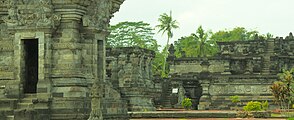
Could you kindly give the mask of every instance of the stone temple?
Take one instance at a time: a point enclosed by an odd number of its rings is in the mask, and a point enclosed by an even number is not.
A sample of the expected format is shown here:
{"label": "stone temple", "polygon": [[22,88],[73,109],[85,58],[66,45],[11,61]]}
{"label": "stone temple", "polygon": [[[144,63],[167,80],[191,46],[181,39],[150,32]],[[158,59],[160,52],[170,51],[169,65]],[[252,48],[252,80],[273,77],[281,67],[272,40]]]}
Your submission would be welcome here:
{"label": "stone temple", "polygon": [[228,109],[232,106],[228,96],[239,95],[243,104],[252,100],[268,100],[271,104],[273,99],[269,87],[273,82],[278,79],[277,74],[286,69],[294,68],[294,39],[291,32],[285,39],[279,38],[264,40],[239,41],[229,42],[219,42],[220,53],[214,57],[192,58],[185,57],[175,58],[173,45],[170,47],[168,60],[170,75],[168,79],[162,79],[154,76],[151,70],[155,52],[137,47],[127,48],[105,48],[105,40],[108,34],[109,20],[125,0],[0,0],[0,120],[7,120],[125,120],[129,119],[127,111],[152,111],[159,107],[181,107],[180,104],[184,97],[192,98],[194,109]]}
{"label": "stone temple", "polygon": [[110,19],[113,13],[117,11],[124,0],[0,0],[0,101],[0,116],[1,120],[5,119],[26,120],[74,120],[98,119],[121,120],[128,119],[127,114],[127,105],[121,97],[121,95],[109,82],[105,81],[105,38],[109,33],[108,28]]}
{"label": "stone temple", "polygon": [[153,76],[152,71],[152,61],[155,56],[155,52],[150,50],[144,49],[137,47],[127,47],[123,48],[107,48],[106,73],[106,80],[111,82],[113,86],[116,90],[120,91],[122,98],[126,100],[127,104],[128,111],[152,111],[156,110],[155,106],[155,102],[156,98],[160,98],[161,88],[161,82],[156,82]]}
{"label": "stone temple", "polygon": [[[194,109],[206,110],[209,109],[230,109],[234,106],[231,102],[229,97],[236,95],[240,96],[242,105],[240,107],[245,105],[249,101],[268,101],[270,104],[270,108],[274,108],[273,97],[270,90],[270,86],[275,81],[279,79],[277,74],[282,72],[283,69],[288,70],[294,67],[294,38],[291,32],[285,39],[281,38],[274,38],[266,40],[261,40],[257,38],[255,40],[226,42],[218,42],[220,53],[214,56],[198,58],[185,57],[184,52],[182,52],[183,57],[176,58],[174,54],[175,50],[173,46],[170,47],[168,61],[170,69],[170,75],[169,82],[165,83],[167,85],[163,87],[162,102],[163,106],[178,107],[181,101],[184,97],[188,97],[192,99]],[[172,89],[177,89],[178,93],[171,93]]]}

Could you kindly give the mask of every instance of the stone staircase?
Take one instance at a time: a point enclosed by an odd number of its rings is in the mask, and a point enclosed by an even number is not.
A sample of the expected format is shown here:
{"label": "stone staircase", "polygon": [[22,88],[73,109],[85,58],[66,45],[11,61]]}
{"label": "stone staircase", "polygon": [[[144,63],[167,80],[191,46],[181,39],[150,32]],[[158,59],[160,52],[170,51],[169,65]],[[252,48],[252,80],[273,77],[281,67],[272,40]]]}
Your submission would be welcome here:
{"label": "stone staircase", "polygon": [[4,120],[14,120],[14,116],[13,113],[14,115],[13,111],[14,110],[10,111],[7,111],[6,114],[6,119]]}
{"label": "stone staircase", "polygon": [[37,98],[37,95],[35,94],[25,94],[25,97],[22,99],[21,100],[17,105],[17,109],[33,109],[34,107],[33,103],[32,102],[34,98]]}
{"label": "stone staircase", "polygon": [[161,107],[167,108],[171,108],[171,95],[172,89],[170,81],[167,80],[163,85],[162,98],[162,102],[160,103],[164,106]]}
{"label": "stone staircase", "polygon": [[[17,103],[16,104],[16,109],[14,110],[29,109],[33,109],[34,107],[32,101],[35,97],[36,99],[36,94],[25,94],[25,97],[22,99]],[[6,119],[4,120],[14,120],[15,118],[13,111],[9,112],[7,112],[6,117]]]}
{"label": "stone staircase", "polygon": [[267,49],[263,57],[264,61],[263,59],[263,65],[262,74],[270,74],[270,67],[271,61],[271,57],[274,53],[274,46],[275,48],[274,40],[268,40],[267,43]]}
{"label": "stone staircase", "polygon": [[12,99],[6,98],[8,99],[1,99],[0,102],[1,103],[0,106],[0,120],[4,119],[5,120],[14,120],[14,109],[16,108],[16,104],[17,104],[19,100],[17,99]]}
{"label": "stone staircase", "polygon": [[10,116],[6,116],[6,120],[14,120],[14,115],[8,115]]}

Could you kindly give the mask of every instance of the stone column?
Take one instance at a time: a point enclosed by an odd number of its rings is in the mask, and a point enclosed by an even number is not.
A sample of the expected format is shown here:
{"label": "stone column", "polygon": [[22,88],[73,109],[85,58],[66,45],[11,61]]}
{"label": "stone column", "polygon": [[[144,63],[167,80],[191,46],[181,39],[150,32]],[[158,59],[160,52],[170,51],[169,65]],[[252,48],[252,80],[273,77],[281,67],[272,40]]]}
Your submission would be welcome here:
{"label": "stone column", "polygon": [[199,110],[208,110],[211,103],[211,98],[209,93],[209,89],[210,83],[207,81],[202,81],[201,85],[202,87],[203,92],[201,97],[200,100],[198,107]]}
{"label": "stone column", "polygon": [[[81,91],[86,91],[85,87],[80,89],[80,87],[84,87],[88,85],[87,84],[85,80],[85,76],[82,74],[81,69],[82,65],[81,60],[81,55],[80,34],[78,28],[79,24],[78,21],[69,21],[62,23],[62,28],[61,32],[62,36],[59,38],[59,42],[53,44],[53,47],[55,51],[54,53],[55,63],[53,66],[52,77],[53,85],[59,88],[54,90],[58,93],[63,93],[63,97],[86,97],[86,92],[82,93]],[[78,89],[77,94],[70,90],[71,89]]]}
{"label": "stone column", "polygon": [[176,105],[177,108],[182,108],[182,101],[184,100],[185,96],[185,88],[183,86],[183,81],[179,81],[181,82],[178,82],[178,94],[177,92],[178,98],[178,103]]}
{"label": "stone column", "polygon": [[105,86],[105,78],[106,70],[105,66],[106,64],[105,57],[106,59],[105,47],[104,43],[107,35],[108,35],[108,32],[104,31],[100,32],[95,34],[94,41],[96,45],[94,49],[97,51],[97,56],[94,57],[95,62],[94,69],[97,70],[94,74],[95,76],[91,90],[91,109],[90,118],[89,116],[88,120],[103,120],[102,109],[101,111],[102,94],[105,94],[105,87],[102,86]]}
{"label": "stone column", "polygon": [[81,37],[81,29],[82,31],[81,22],[81,17],[85,12],[81,5],[77,4],[71,3],[71,1],[65,1],[62,3],[56,3],[59,1],[53,1],[55,8],[56,13],[61,15],[61,19],[60,26],[56,32],[52,45],[53,52],[52,61],[53,62],[52,69],[51,78],[53,86],[52,91],[52,98],[53,96],[52,105],[52,116],[59,116],[56,118],[76,119],[80,119],[86,117],[90,110],[89,99],[89,91],[86,75],[82,73],[84,65],[82,62],[82,49],[83,41]]}
{"label": "stone column", "polygon": [[208,60],[204,59],[201,64],[202,68],[202,73],[201,71],[200,76],[199,78],[201,79],[200,83],[202,87],[202,96],[200,97],[200,101],[198,107],[199,110],[205,110],[209,109],[209,107],[211,103],[211,97],[209,92],[210,82],[211,76],[209,71],[208,70],[208,66],[209,68],[210,64]]}

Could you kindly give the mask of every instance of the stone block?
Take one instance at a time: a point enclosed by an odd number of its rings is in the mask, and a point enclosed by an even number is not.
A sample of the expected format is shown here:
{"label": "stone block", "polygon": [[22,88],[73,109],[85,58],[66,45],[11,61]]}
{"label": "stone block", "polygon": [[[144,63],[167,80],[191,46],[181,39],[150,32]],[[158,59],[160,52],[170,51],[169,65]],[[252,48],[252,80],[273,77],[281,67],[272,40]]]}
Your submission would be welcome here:
{"label": "stone block", "polygon": [[36,117],[37,112],[35,110],[31,110],[24,109],[20,110],[15,110],[14,113],[14,119],[17,120],[37,120]]}
{"label": "stone block", "polygon": [[1,111],[1,108],[0,110],[0,116],[1,120],[6,120],[6,116],[5,111]]}

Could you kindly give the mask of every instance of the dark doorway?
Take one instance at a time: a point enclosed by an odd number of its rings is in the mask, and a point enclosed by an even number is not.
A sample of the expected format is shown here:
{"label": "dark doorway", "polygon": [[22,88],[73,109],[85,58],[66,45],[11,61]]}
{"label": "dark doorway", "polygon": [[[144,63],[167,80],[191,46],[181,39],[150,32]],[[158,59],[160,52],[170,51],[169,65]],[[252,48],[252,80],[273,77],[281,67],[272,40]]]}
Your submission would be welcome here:
{"label": "dark doorway", "polygon": [[38,39],[25,39],[27,40],[23,40],[24,54],[24,74],[24,93],[36,93],[38,78],[38,43]]}
{"label": "dark doorway", "polygon": [[200,98],[202,95],[202,88],[199,82],[200,81],[185,81],[187,82],[183,82],[183,84],[185,91],[185,97],[189,98],[191,99],[193,104],[192,105],[192,109],[197,110],[198,110],[198,106],[199,104]]}

